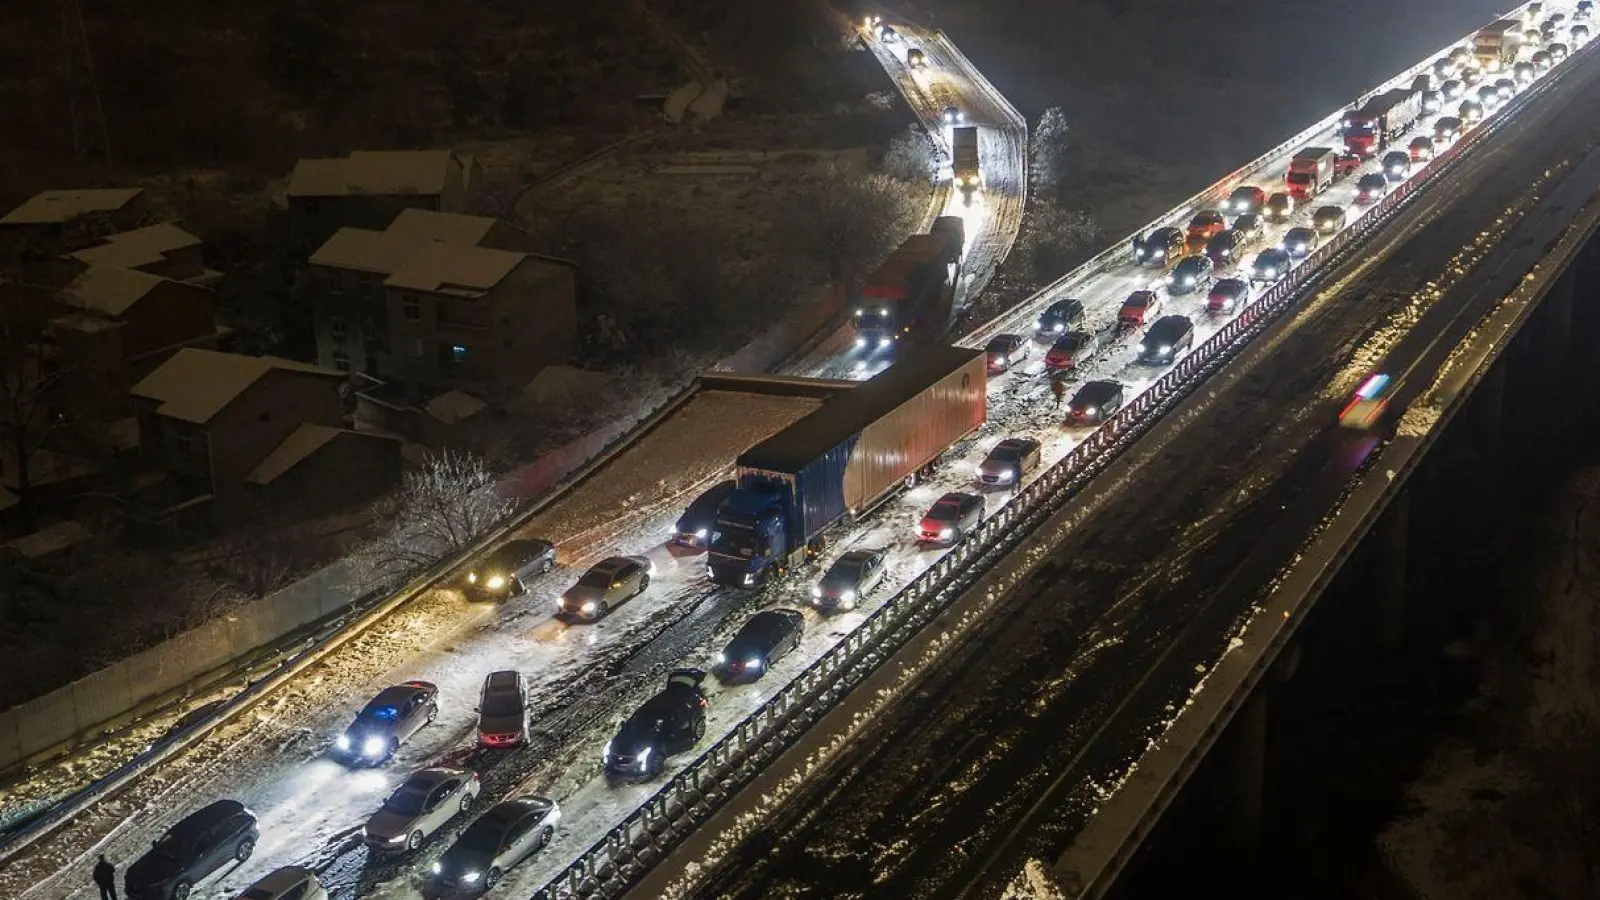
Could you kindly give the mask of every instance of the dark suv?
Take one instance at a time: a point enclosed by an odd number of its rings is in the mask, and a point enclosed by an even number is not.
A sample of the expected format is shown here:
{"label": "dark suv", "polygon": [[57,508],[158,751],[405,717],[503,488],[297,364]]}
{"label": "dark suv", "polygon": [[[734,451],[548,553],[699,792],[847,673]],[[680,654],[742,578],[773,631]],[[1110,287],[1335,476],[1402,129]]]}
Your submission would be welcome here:
{"label": "dark suv", "polygon": [[706,546],[709,534],[723,503],[737,486],[732,480],[717,483],[698,496],[686,509],[675,524],[673,540],[677,545],[693,548],[702,548]]}
{"label": "dark suv", "polygon": [[527,589],[526,580],[553,570],[558,556],[555,546],[548,540],[532,538],[511,540],[491,552],[480,562],[472,566],[466,577],[466,593],[469,598],[500,599],[525,593]]}
{"label": "dark suv", "polygon": [[236,800],[219,800],[186,816],[154,843],[153,848],[130,865],[125,876],[125,894],[129,900],[186,900],[196,883],[231,863],[242,863],[251,856],[259,836],[256,816]]}
{"label": "dark suv", "polygon": [[602,755],[607,777],[619,781],[645,780],[661,773],[666,757],[691,749],[704,736],[707,700],[701,686],[707,674],[699,669],[678,669],[670,673],[665,688],[638,708],[629,718],[622,722],[614,738],[607,743]]}
{"label": "dark suv", "polygon": [[1157,320],[1147,331],[1139,347],[1139,359],[1142,363],[1160,365],[1168,363],[1193,347],[1194,329],[1191,320],[1181,315],[1167,315]]}

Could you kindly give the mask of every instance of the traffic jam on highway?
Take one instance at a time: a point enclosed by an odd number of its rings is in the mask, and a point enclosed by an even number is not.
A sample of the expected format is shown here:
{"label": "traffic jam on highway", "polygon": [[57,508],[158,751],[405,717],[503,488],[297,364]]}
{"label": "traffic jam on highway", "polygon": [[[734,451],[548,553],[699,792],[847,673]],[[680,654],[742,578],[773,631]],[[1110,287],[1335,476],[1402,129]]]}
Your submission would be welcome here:
{"label": "traffic jam on highway", "polygon": [[[511,659],[474,669],[474,693],[424,672],[378,689],[340,732],[326,735],[327,758],[352,772],[383,774],[355,795],[388,794],[374,807],[341,806],[341,781],[319,781],[311,797],[254,812],[237,798],[190,798],[195,810],[171,827],[124,874],[130,900],[185,900],[196,892],[238,892],[247,859],[273,869],[242,894],[251,900],[473,894],[499,887],[535,891],[653,795],[653,786],[741,721],[1010,498],[1311,253],[1589,39],[1590,1],[1583,0],[1565,14],[1528,6],[1520,16],[1494,22],[1409,82],[1366,96],[1331,132],[1256,171],[1216,208],[1195,209],[1185,224],[1157,227],[1136,238],[1122,265],[1008,314],[980,348],[944,347],[965,236],[961,217],[940,217],[927,234],[913,235],[860,283],[852,313],[859,354],[888,365],[738,456],[731,477],[708,488],[676,516],[668,542],[626,547],[576,573],[560,564],[557,535],[508,541],[466,567],[457,585],[469,598],[501,600],[549,591],[547,610],[570,631],[603,630],[621,608],[733,593],[740,614],[680,657],[652,668],[649,694],[636,703],[615,697],[602,725],[564,735],[583,774],[565,779],[561,797],[532,789],[558,780],[538,770],[491,796],[481,769],[508,754],[553,753],[534,741],[539,674]],[[322,846],[301,846],[272,832],[316,802],[342,808],[357,818],[325,822],[326,834],[352,835],[370,861],[403,861],[384,876],[326,885]],[[402,751],[451,707],[473,709],[472,747],[432,745],[421,760]],[[952,107],[953,182],[964,194],[982,194],[975,129]],[[1380,418],[1389,378],[1380,373],[1364,382],[1340,421],[1367,428]],[[889,25],[869,20],[865,26],[878,40],[906,44]],[[578,667],[592,645],[579,638],[561,646]],[[918,47],[905,45],[907,67],[928,65]],[[461,646],[449,666],[463,667],[475,651]]]}

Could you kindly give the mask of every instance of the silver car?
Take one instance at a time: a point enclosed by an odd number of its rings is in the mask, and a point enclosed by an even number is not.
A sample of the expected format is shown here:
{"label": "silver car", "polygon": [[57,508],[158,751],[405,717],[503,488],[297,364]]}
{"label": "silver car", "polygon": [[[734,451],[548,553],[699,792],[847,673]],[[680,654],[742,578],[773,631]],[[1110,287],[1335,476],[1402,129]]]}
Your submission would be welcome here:
{"label": "silver car", "polygon": [[415,851],[457,814],[467,812],[479,797],[480,785],[477,773],[447,768],[428,768],[412,774],[369,819],[364,827],[364,842],[380,853],[398,853]]}
{"label": "silver car", "polygon": [[853,610],[859,600],[881,585],[885,575],[885,551],[878,549],[851,550],[839,557],[827,570],[817,585],[812,588],[812,605],[821,610]]}
{"label": "silver car", "polygon": [[1023,476],[1039,465],[1041,454],[1041,443],[1033,438],[1008,438],[999,442],[986,457],[980,466],[979,481],[983,486],[1016,488],[1020,486]]}
{"label": "silver car", "polygon": [[559,805],[545,797],[527,796],[498,803],[471,824],[431,868],[435,880],[443,886],[468,891],[487,890],[495,886],[506,871],[549,844],[561,819]]}
{"label": "silver car", "polygon": [[647,557],[640,556],[619,556],[605,559],[591,567],[580,580],[557,601],[557,614],[587,621],[594,621],[607,615],[611,609],[642,593],[648,588],[654,567]]}
{"label": "silver car", "polygon": [[390,759],[404,742],[419,730],[434,721],[438,714],[437,687],[429,682],[410,681],[383,690],[364,707],[344,733],[336,739],[335,753],[351,765],[378,765]]}

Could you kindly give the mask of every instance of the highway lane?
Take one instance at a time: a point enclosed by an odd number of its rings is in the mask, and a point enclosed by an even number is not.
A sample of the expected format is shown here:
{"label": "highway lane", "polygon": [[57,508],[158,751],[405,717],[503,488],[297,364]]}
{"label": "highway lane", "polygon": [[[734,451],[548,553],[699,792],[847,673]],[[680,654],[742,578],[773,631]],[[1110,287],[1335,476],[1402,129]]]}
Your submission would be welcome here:
{"label": "highway lane", "polygon": [[[1477,291],[1476,277],[1489,273],[1541,223],[1523,220],[1570,168],[1564,164],[1600,143],[1594,61],[1584,74],[1456,172],[1447,186],[1406,211],[1364,258],[1344,266],[1301,311],[1197,399],[1191,426],[1184,429],[1058,549],[1053,572],[1027,585],[989,632],[968,642],[969,650],[839,766],[822,791],[794,802],[790,819],[750,846],[702,896],[732,897],[869,895],[915,897],[993,896],[1027,856],[1051,858],[1116,783],[1144,745],[1194,685],[1196,664],[1216,655],[1264,582],[1275,574],[1333,502],[1378,440],[1329,427],[1340,404],[1326,389],[1379,342],[1408,359],[1416,342],[1438,357],[1450,344],[1433,340],[1442,329],[1459,336],[1478,319],[1462,313],[1463,299],[1500,296]],[[1393,343],[1391,316],[1417,337]],[[1141,684],[1146,692],[1135,705],[1119,702]]]}
{"label": "highway lane", "polygon": [[[966,223],[963,269],[955,300],[957,310],[982,292],[1013,244],[1020,228],[1025,195],[1027,150],[1026,123],[941,33],[893,22],[902,37],[890,43],[868,38],[864,42],[889,74],[925,129],[935,137],[944,159],[937,177],[946,184],[951,180],[949,128],[941,121],[945,106],[962,108],[968,123],[979,127],[980,168],[986,179],[985,190],[970,199],[953,190],[941,215],[959,216]],[[864,361],[854,352],[855,331],[845,322],[791,367],[791,373],[832,378],[867,378],[888,363],[886,357]],[[913,47],[923,50],[928,67],[914,70],[906,65],[906,51]]]}
{"label": "highway lane", "polygon": [[[640,792],[602,793],[596,789],[597,750],[613,720],[650,691],[653,672],[667,659],[705,660],[751,605],[740,598],[708,597],[696,582],[694,564],[665,551],[659,538],[678,511],[665,502],[634,510],[613,546],[623,552],[652,552],[664,573],[650,596],[597,628],[555,629],[543,621],[538,607],[577,574],[569,569],[539,586],[536,597],[508,607],[482,627],[465,627],[441,640],[421,617],[396,619],[392,642],[414,642],[385,675],[363,682],[341,677],[339,660],[254,720],[218,736],[203,764],[155,780],[149,803],[108,804],[103,816],[116,820],[92,840],[126,859],[183,811],[186,797],[245,796],[263,813],[270,832],[257,859],[230,876],[204,886],[201,896],[229,892],[278,863],[311,861],[330,875],[337,896],[414,895],[422,868],[439,845],[406,866],[371,865],[352,841],[354,827],[409,766],[429,761],[462,761],[485,769],[494,796],[526,789],[547,792],[591,814],[571,817],[557,844],[538,864],[517,873],[529,885],[601,834]],[[1046,463],[1057,460],[1088,433],[1085,429],[1062,430],[1043,383],[1020,372],[996,380],[991,390],[992,421],[977,441],[959,448],[959,460],[940,479],[898,499],[864,529],[838,544],[840,551],[858,542],[892,549],[892,582],[905,583],[939,555],[913,546],[909,523],[944,489],[969,486],[974,465],[993,442],[1010,433],[1032,433],[1046,441]],[[431,672],[446,687],[450,724],[408,749],[400,765],[373,772],[346,773],[318,758],[333,732],[377,684]],[[489,760],[462,747],[471,726],[470,706],[483,671],[509,664],[535,671],[553,688],[538,701],[548,729],[533,749]],[[0,873],[0,892],[39,897],[82,890],[83,843],[13,863]],[[856,614],[812,622],[812,638],[793,664],[798,669],[846,634],[882,597]],[[778,688],[772,682],[717,697],[713,726],[734,723]],[[1130,368],[1131,343],[1124,340],[1091,369],[1092,374],[1122,375],[1135,385],[1152,380],[1157,371]],[[1108,323],[1124,291],[1115,285],[1097,292],[1089,314],[1099,323]],[[803,603],[805,583],[799,581],[763,597],[758,603]],[[656,645],[686,614],[706,623],[684,639]],[[652,646],[651,664],[628,670],[639,646]],[[1205,319],[1197,336],[1202,341],[1217,325]],[[991,512],[1006,500],[998,494],[990,502]]]}

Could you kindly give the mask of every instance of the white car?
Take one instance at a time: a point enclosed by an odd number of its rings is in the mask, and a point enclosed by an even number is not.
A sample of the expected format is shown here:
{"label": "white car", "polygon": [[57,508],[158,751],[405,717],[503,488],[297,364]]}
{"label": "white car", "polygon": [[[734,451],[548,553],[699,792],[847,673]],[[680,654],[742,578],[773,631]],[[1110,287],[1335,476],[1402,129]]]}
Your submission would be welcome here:
{"label": "white car", "polygon": [[364,827],[364,843],[380,853],[401,853],[414,851],[456,815],[470,810],[481,790],[477,773],[446,768],[428,768],[412,774],[369,819]]}
{"label": "white car", "polygon": [[261,879],[240,895],[238,900],[329,900],[329,895],[312,870],[296,866],[290,866],[277,869]]}
{"label": "white car", "polygon": [[470,825],[431,867],[435,881],[446,888],[469,891],[487,890],[495,886],[505,872],[549,844],[561,819],[561,811],[555,801],[539,796],[526,796],[498,803]]}

